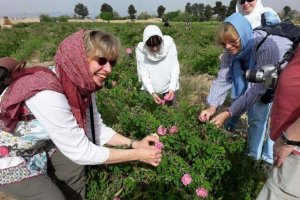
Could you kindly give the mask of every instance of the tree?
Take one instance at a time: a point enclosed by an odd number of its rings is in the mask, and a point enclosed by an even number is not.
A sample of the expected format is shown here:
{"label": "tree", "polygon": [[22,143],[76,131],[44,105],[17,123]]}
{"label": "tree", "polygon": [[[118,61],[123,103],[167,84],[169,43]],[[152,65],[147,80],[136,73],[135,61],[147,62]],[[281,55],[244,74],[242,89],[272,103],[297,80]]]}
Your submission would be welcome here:
{"label": "tree", "polygon": [[164,15],[164,21],[170,21],[168,20],[175,21],[176,21],[176,18],[180,15],[181,11],[179,10],[175,11],[169,12]]}
{"label": "tree", "polygon": [[192,11],[191,4],[192,3],[188,2],[185,7],[185,12],[189,14],[192,14]]}
{"label": "tree", "polygon": [[113,20],[113,9],[109,4],[105,3],[101,5],[100,12],[100,18],[104,20],[107,20],[109,22],[112,18]]}
{"label": "tree", "polygon": [[227,16],[229,16],[235,12],[236,12],[236,8],[237,0],[231,0],[229,4],[229,6],[227,10]]}
{"label": "tree", "polygon": [[131,18],[132,20],[136,18],[135,14],[137,13],[137,12],[135,8],[131,3],[128,8],[128,12],[130,16],[130,20]]}
{"label": "tree", "polygon": [[217,14],[218,15],[218,19],[219,21],[223,21],[225,19],[226,15],[227,7],[224,5],[223,5],[221,1],[217,1],[215,4],[215,7],[213,8],[214,14]]}
{"label": "tree", "polygon": [[102,14],[102,12],[109,12],[113,13],[113,9],[109,4],[105,3],[103,4],[102,5],[100,10]]}
{"label": "tree", "polygon": [[287,6],[286,5],[283,9],[282,16],[284,19],[288,19],[292,20],[296,18],[297,15],[297,11],[296,10],[292,10],[291,7]]}
{"label": "tree", "polygon": [[109,22],[113,17],[113,13],[112,12],[104,11],[105,12],[101,12],[100,17],[101,19],[106,20]]}
{"label": "tree", "polygon": [[146,20],[152,17],[151,15],[146,12],[141,12],[139,16],[136,18],[142,20]]}
{"label": "tree", "polygon": [[283,9],[283,12],[284,16],[288,16],[291,11],[291,7],[287,6],[286,5]]}
{"label": "tree", "polygon": [[111,19],[117,20],[115,19],[120,19],[120,16],[118,12],[114,11],[113,12],[113,18]]}
{"label": "tree", "polygon": [[206,5],[205,8],[204,14],[205,18],[206,21],[210,20],[213,14],[213,9],[210,5]]}
{"label": "tree", "polygon": [[164,6],[160,5],[157,10],[158,16],[158,18],[162,18],[166,9]]}
{"label": "tree", "polygon": [[75,5],[74,11],[77,15],[81,16],[82,19],[84,19],[87,15],[88,17],[89,13],[87,7],[82,4],[83,3],[77,3],[79,4]]}

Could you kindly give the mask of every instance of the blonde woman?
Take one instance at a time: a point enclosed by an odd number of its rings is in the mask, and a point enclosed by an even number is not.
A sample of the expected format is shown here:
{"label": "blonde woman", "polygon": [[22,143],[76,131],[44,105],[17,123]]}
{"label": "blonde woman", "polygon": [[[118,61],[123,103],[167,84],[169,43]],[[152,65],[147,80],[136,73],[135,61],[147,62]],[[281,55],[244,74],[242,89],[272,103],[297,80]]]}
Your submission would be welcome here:
{"label": "blonde woman", "polygon": [[[234,13],[225,20],[218,29],[217,40],[219,44],[223,46],[224,50],[224,54],[222,57],[220,69],[217,77],[213,82],[207,100],[209,107],[201,111],[198,119],[203,122],[209,121],[219,127],[221,127],[229,117],[239,116],[248,111],[248,121],[249,125],[248,132],[248,155],[258,160],[261,159],[271,164],[273,163],[273,142],[265,134],[266,123],[269,111],[269,106],[264,106],[260,100],[265,91],[263,84],[259,83],[249,83],[244,77],[246,69],[259,69],[263,66],[269,64],[276,64],[290,47],[291,41],[285,38],[277,36],[269,36],[257,51],[256,46],[263,40],[267,33],[261,30],[253,31],[249,21],[239,13]],[[223,104],[230,89],[231,89],[231,98],[235,99],[231,104],[226,111],[220,113],[213,117],[216,112],[218,107]],[[258,108],[262,108],[257,112],[252,112]],[[265,143],[264,141],[265,136],[267,138]]]}
{"label": "blonde woman", "polygon": [[[112,129],[106,126],[97,110],[94,92],[98,91],[103,86],[104,82],[111,73],[119,55],[120,44],[117,38],[101,31],[80,30],[62,41],[55,56],[55,67],[52,71],[47,68],[36,67],[21,69],[14,72],[11,78],[12,82],[5,93],[0,105],[1,110],[0,115],[1,132],[0,137],[1,147],[6,148],[6,154],[0,157],[0,191],[6,193],[18,199],[28,200],[35,199],[54,200],[69,199],[85,199],[85,165],[111,164],[132,161],[140,161],[157,167],[161,160],[162,154],[160,149],[150,146],[149,142],[158,142],[157,137],[149,136],[140,141],[134,141],[117,133]],[[126,149],[116,149],[102,146],[106,144],[116,146],[123,145],[129,147]],[[92,142],[92,120],[94,123],[95,143]],[[89,114],[93,112],[93,120]],[[92,110],[89,109],[92,104]]]}

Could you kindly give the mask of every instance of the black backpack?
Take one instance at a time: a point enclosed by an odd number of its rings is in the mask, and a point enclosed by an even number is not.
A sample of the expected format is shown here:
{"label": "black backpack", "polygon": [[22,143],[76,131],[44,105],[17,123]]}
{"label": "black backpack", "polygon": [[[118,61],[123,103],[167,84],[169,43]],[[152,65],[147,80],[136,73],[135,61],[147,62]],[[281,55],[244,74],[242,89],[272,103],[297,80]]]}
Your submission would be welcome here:
{"label": "black backpack", "polygon": [[[258,45],[256,49],[257,52],[258,50],[265,40],[271,35],[276,35],[287,38],[291,41],[293,42],[292,46],[285,54],[282,60],[279,61],[276,65],[277,71],[279,75],[281,70],[281,65],[286,62],[288,62],[293,58],[295,50],[296,50],[300,41],[300,27],[296,25],[289,21],[284,21],[277,24],[269,26],[262,27],[254,29],[255,30],[262,30],[266,32],[268,34],[263,39]],[[274,89],[268,89],[265,93],[261,98],[262,103],[269,103],[273,101],[274,93]]]}

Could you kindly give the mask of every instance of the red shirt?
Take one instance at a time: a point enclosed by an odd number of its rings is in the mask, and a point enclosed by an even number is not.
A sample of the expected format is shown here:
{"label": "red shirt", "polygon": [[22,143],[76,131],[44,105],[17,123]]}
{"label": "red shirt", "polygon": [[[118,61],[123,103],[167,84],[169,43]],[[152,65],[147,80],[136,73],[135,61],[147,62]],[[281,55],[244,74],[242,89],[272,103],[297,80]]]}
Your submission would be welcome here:
{"label": "red shirt", "polygon": [[296,51],[295,55],[291,61],[287,65],[281,73],[278,81],[273,103],[271,115],[271,124],[270,131],[271,131],[270,135],[271,139],[275,141],[282,133],[284,131],[293,123],[300,117],[300,46]]}

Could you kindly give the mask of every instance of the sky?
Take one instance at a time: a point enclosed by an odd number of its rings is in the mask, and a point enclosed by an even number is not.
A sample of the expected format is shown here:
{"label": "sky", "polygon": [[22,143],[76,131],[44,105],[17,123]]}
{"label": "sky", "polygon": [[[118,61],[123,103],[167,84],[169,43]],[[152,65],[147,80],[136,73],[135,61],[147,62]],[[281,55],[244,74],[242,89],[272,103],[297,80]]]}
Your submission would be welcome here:
{"label": "sky", "polygon": [[[100,8],[103,3],[107,3],[112,6],[113,10],[119,13],[120,16],[127,16],[128,14],[127,10],[130,4],[134,5],[134,6],[137,11],[137,15],[142,12],[146,12],[152,15],[157,15],[157,9],[159,5],[163,5],[166,9],[165,13],[166,12],[180,10],[184,11],[186,3],[190,2],[191,4],[196,3],[210,4],[211,6],[215,6],[216,1],[208,0],[140,0],[108,0],[104,1],[100,0],[0,0],[0,18],[4,16],[13,17],[29,17],[38,16],[41,14],[47,14],[51,16],[57,16],[66,14],[72,16],[74,13],[74,9],[76,4],[81,3],[87,6],[89,13],[89,17],[93,18],[100,13]],[[276,12],[281,12],[284,6],[289,6],[293,9],[300,11],[300,5],[299,0],[262,0],[264,5],[265,6],[273,8]],[[223,2],[224,5],[229,5],[230,0],[218,0]]]}

